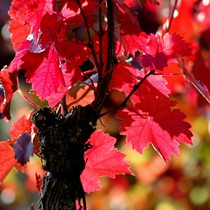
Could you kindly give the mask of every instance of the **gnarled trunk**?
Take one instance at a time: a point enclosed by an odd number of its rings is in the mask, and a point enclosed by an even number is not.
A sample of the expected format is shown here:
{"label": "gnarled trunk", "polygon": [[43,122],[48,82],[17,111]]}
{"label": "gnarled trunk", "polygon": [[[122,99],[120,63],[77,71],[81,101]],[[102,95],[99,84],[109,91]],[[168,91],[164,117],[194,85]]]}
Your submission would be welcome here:
{"label": "gnarled trunk", "polygon": [[81,106],[73,107],[65,117],[52,111],[47,107],[42,108],[35,113],[33,117],[33,120],[38,130],[38,134],[40,150],[40,154],[43,168],[49,172],[44,176],[41,194],[40,205],[40,209],[45,210],[76,210],[76,200],[78,199],[80,207],[81,207],[80,201],[83,200],[84,209],[86,209],[86,205],[84,191],[81,183],[80,176],[85,167],[84,153],[92,146],[87,141],[95,129],[97,118],[97,116],[91,105],[84,107]]}

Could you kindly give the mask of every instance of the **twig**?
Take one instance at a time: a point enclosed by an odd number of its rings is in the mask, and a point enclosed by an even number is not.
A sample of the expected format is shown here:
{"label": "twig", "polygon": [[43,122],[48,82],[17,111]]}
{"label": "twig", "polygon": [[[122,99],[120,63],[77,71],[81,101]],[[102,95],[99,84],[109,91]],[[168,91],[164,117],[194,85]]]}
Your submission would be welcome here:
{"label": "twig", "polygon": [[91,52],[92,53],[96,68],[98,71],[99,73],[99,64],[96,54],[93,43],[91,36],[89,27],[88,22],[87,16],[85,14],[81,5],[80,0],[76,0],[77,3],[80,9],[81,14],[83,18],[87,31],[88,37],[88,47],[90,48]]}
{"label": "twig", "polygon": [[100,117],[101,117],[109,113],[120,109],[126,106],[126,105],[128,101],[134,93],[140,86],[149,76],[154,74],[155,72],[155,70],[152,70],[147,74],[145,76],[139,83],[135,84],[132,90],[120,105],[117,106],[101,114],[100,113]]}
{"label": "twig", "polygon": [[[167,33],[169,30],[173,21],[174,16],[174,12],[175,12],[177,6],[178,0],[175,0],[175,1],[172,12],[170,12],[170,17],[169,21],[168,26],[165,31]],[[171,11],[170,9],[169,11]]]}
{"label": "twig", "polygon": [[[107,21],[108,19],[107,25],[108,23],[107,31],[108,35],[107,58],[105,72],[103,72],[102,78],[99,78],[96,94],[95,92],[95,99],[94,106],[98,113],[100,113],[102,107],[107,95],[108,87],[109,83],[111,79],[112,72],[111,70],[108,74],[107,72],[114,66],[115,62],[115,39],[114,20],[114,7],[113,0],[107,0]],[[104,49],[99,49],[102,50]]]}
{"label": "twig", "polygon": [[103,42],[103,37],[104,33],[102,25],[102,7],[101,9],[102,4],[102,0],[99,0],[99,6],[100,4],[99,11],[99,34],[98,32],[99,38],[99,68],[98,75],[100,79],[102,77],[102,73],[104,64],[102,56],[103,54],[103,48],[102,50]]}

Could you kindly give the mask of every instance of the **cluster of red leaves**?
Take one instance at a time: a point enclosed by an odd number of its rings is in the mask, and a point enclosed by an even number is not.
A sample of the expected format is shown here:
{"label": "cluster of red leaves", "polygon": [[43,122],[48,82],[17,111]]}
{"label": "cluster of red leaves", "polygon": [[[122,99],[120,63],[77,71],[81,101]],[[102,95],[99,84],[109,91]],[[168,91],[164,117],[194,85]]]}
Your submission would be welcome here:
{"label": "cluster of red leaves", "polygon": [[[52,109],[60,103],[62,98],[67,95],[67,105],[78,104],[80,94],[84,94],[83,98],[89,97],[87,101],[82,100],[82,105],[90,104],[94,99],[94,94],[80,90],[75,98],[68,96],[77,80],[84,84],[91,83],[90,88],[92,93],[97,90],[96,86],[98,81],[91,78],[86,82],[87,78],[80,67],[86,61],[92,62],[94,74],[105,76],[105,67],[101,73],[98,64],[101,51],[104,67],[107,65],[107,23],[104,21],[104,35],[100,33],[95,25],[99,7],[103,8],[102,12],[106,11],[106,6],[103,2],[100,6],[95,0],[68,1],[61,0],[57,3],[52,0],[13,0],[9,13],[11,18],[10,25],[10,30],[12,37],[12,41],[16,54],[14,59],[8,68],[2,70],[0,76],[3,89],[0,100],[0,111],[6,118],[10,120],[10,103],[14,92],[18,89],[16,72],[22,69],[26,70],[25,76],[28,83],[32,83],[32,90],[38,95],[41,100],[47,100]],[[192,51],[191,44],[185,41],[182,36],[175,33],[152,34],[148,35],[142,31],[137,21],[135,14],[131,12],[130,8],[120,1],[114,0],[115,15],[116,55],[118,64],[109,70],[113,72],[109,86],[109,91],[116,90],[122,92],[127,96],[132,92],[134,88],[145,76],[151,70],[155,70],[156,74],[148,77],[132,95],[126,107],[117,111],[116,118],[120,119],[120,133],[127,136],[127,143],[131,144],[134,149],[141,153],[151,143],[165,160],[169,161],[172,155],[179,155],[179,143],[186,143],[191,144],[191,138],[190,125],[184,121],[185,116],[181,111],[174,108],[177,103],[169,99],[170,92],[166,86],[167,82],[160,74],[170,63],[177,64],[184,69],[183,58],[191,55]],[[100,131],[95,131],[89,141],[93,147],[86,152],[85,156],[88,160],[84,171],[81,177],[85,191],[89,192],[100,189],[97,177],[106,176],[113,178],[118,174],[131,173],[128,163],[124,161],[124,155],[114,147],[115,139]],[[13,167],[21,168],[19,164],[24,165],[32,154],[32,147],[37,147],[31,143],[32,133],[36,131],[32,124],[30,115],[27,119],[24,114],[11,128],[11,140],[0,143],[1,168],[0,173],[0,182]],[[131,56],[135,57],[138,51],[140,70],[124,61]],[[104,41],[101,49],[100,40]],[[160,1],[151,1],[156,4]],[[85,18],[80,13],[85,13]],[[82,36],[85,32],[88,36]]]}
{"label": "cluster of red leaves", "polygon": [[0,144],[1,167],[0,176],[0,182],[2,182],[3,181],[5,177],[12,168],[15,167],[18,169],[24,169],[22,166],[28,161],[31,154],[27,155],[27,151],[28,151],[27,145],[28,145],[30,141],[23,142],[26,147],[23,151],[20,144],[19,150],[20,148],[21,152],[19,154],[20,156],[20,160],[18,164],[18,160],[15,157],[15,152],[13,148],[16,144],[16,148],[18,148],[18,142],[18,138],[21,138],[24,133],[31,132],[32,123],[31,120],[31,116],[32,112],[28,118],[24,115],[20,117],[18,121],[13,124],[10,130],[10,133],[11,139],[6,141],[1,141]]}

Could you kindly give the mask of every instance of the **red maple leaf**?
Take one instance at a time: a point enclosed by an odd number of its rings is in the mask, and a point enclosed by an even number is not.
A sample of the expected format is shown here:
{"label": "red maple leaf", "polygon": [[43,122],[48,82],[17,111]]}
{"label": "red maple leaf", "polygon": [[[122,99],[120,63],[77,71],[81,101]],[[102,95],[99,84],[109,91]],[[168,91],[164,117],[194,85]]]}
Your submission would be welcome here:
{"label": "red maple leaf", "polygon": [[30,28],[31,26],[27,23],[26,22],[26,9],[24,5],[22,0],[13,0],[10,9],[8,13],[9,14],[11,19],[9,22],[9,29],[11,36],[11,41],[13,45],[13,48],[16,52],[20,45],[21,41],[26,40],[26,39],[30,32]]}
{"label": "red maple leaf", "polygon": [[121,1],[116,1],[119,3],[118,11],[116,13],[116,20],[119,21],[120,27],[121,36],[122,35],[126,35],[126,34],[130,35],[134,35],[138,36],[140,34],[141,30],[140,26],[139,25],[137,16],[132,13],[129,7],[128,8],[125,4],[121,4],[120,2]]}
{"label": "red maple leaf", "polygon": [[[14,58],[10,64],[8,70],[9,72],[13,72],[17,71],[22,68],[25,68],[27,67],[27,65],[24,67],[24,60],[21,60],[24,58],[26,61],[25,61],[27,64],[27,61],[35,68],[37,68],[41,63],[45,55],[45,51],[47,51],[48,50],[39,44],[39,42],[37,45],[37,41],[32,35],[29,40],[22,41],[16,53]],[[29,58],[33,55],[35,59],[31,59]]]}
{"label": "red maple leaf", "polygon": [[89,53],[89,49],[82,43],[69,42],[64,40],[58,41],[56,47],[52,44],[46,47],[36,42],[36,38],[31,38],[33,39],[22,42],[17,52],[15,57],[9,67],[10,72],[18,71],[21,68],[26,70],[26,74],[27,82],[32,82],[32,90],[36,92],[42,101],[45,99],[49,100],[52,106],[55,106],[63,97],[76,81],[82,79],[81,75],[81,71],[78,65],[81,65],[87,58],[87,53]]}
{"label": "red maple leaf", "polygon": [[[56,45],[57,50],[58,50],[61,57],[62,58],[70,61],[73,66],[77,65],[81,65],[86,59],[87,61],[87,56],[90,51],[88,47],[86,46],[87,42],[81,42],[73,40],[69,41],[65,40],[59,40],[59,41]],[[69,50],[70,49],[72,50]]]}
{"label": "red maple leaf", "polygon": [[[98,178],[102,176],[107,176],[114,179],[117,174],[123,174],[127,173],[131,174],[132,173],[129,168],[129,164],[125,161],[124,162],[125,155],[116,149],[114,146],[116,139],[112,137],[107,134],[104,134],[103,131],[95,131],[91,136],[89,140],[89,142],[92,146],[92,148],[87,151],[85,155],[85,157],[87,160],[86,166],[81,176],[81,179],[85,192],[89,193],[93,191],[101,189]],[[103,152],[106,151],[105,153]]]}
{"label": "red maple leaf", "polygon": [[[62,14],[65,16],[67,24],[72,28],[78,27],[78,26],[82,24],[85,28],[86,26],[86,25],[83,18],[81,14],[81,11],[77,2],[75,1],[68,1],[67,3],[62,10]],[[87,22],[90,27],[92,27],[92,24],[96,22],[94,15],[96,13],[97,9],[97,2],[93,0],[85,1],[87,0],[81,0],[80,3],[82,9],[86,17]]]}
{"label": "red maple leaf", "polygon": [[[39,34],[39,31],[41,27],[41,23],[46,20],[42,17],[47,13],[52,14],[53,12],[53,7],[52,0],[36,0],[38,1],[30,0],[26,1],[18,0],[14,0],[10,8],[9,13],[11,20],[9,24],[9,30],[12,35],[11,37],[14,49],[17,50],[20,45],[22,41],[26,40],[26,39],[30,33],[37,38],[38,38]],[[45,26],[48,25],[55,26],[54,24],[45,24]],[[47,20],[50,21],[49,17]],[[46,35],[49,33],[45,33]]]}
{"label": "red maple leaf", "polygon": [[171,34],[167,33],[162,37],[161,36],[157,34],[157,35],[152,34],[148,35],[146,33],[142,32],[137,37],[135,34],[131,34],[122,36],[122,43],[125,50],[126,51],[133,54],[134,55],[137,50],[141,53],[140,60],[140,65],[145,68],[148,67],[155,70],[163,70],[165,66],[166,67],[168,66],[168,62],[175,63],[173,62],[178,63],[177,59],[177,55],[182,57],[191,55],[192,49],[191,44],[183,40],[183,37],[182,37],[175,33]]}
{"label": "red maple leaf", "polygon": [[189,130],[190,126],[187,122],[184,121],[185,115],[177,109],[171,109],[176,103],[165,96],[156,89],[148,84],[140,86],[139,90],[134,94],[133,99],[136,103],[135,105],[131,105],[126,109],[121,110],[116,114],[116,118],[121,120],[120,124],[121,128],[120,134],[127,135],[127,143],[131,143],[132,147],[139,152],[142,153],[144,148],[148,147],[150,142],[160,154],[166,161],[170,161],[171,155],[178,155],[179,149],[179,142],[191,144],[192,142],[191,140],[192,134]]}
{"label": "red maple leaf", "polygon": [[166,56],[163,52],[157,52],[154,57],[149,54],[143,55],[141,57],[141,65],[146,68],[146,67],[150,67],[151,69],[158,70],[163,70],[165,66],[166,67],[168,66],[167,61],[168,63],[168,58]]}
{"label": "red maple leaf", "polygon": [[132,34],[134,35],[126,34],[122,34],[121,37],[121,41],[123,45],[124,50],[127,52],[133,54],[131,55],[135,55],[135,53],[137,50],[141,51],[144,46],[148,46],[147,41],[148,37],[146,33],[142,32],[138,35]]}
{"label": "red maple leaf", "polygon": [[40,27],[43,16],[47,13],[51,14],[54,12],[53,9],[53,0],[39,0],[33,1],[35,0],[29,0],[31,1],[26,1],[25,0],[24,5],[26,8],[26,16],[25,18],[27,23],[31,23],[30,24],[32,28],[32,29],[31,33],[34,34],[38,39],[39,31]]}
{"label": "red maple leaf", "polygon": [[10,131],[11,140],[14,141],[21,135],[25,132],[31,133],[29,132],[31,132],[32,120],[31,122],[32,113],[31,111],[28,117],[25,115],[20,116],[17,121],[13,123],[11,128]]}
{"label": "red maple leaf", "polygon": [[183,37],[175,33],[171,34],[167,33],[163,36],[163,42],[162,40],[163,46],[163,50],[165,54],[168,58],[169,59],[176,58],[177,56],[178,55],[182,57],[191,55],[192,51],[192,49],[191,44],[183,40]]}
{"label": "red maple leaf", "polygon": [[[63,19],[62,15],[58,13],[54,13],[52,14],[46,13],[42,18],[40,23],[40,27],[39,29],[41,34],[39,38],[38,36],[39,42],[40,44],[46,46],[51,44],[56,43],[57,40],[59,35],[59,31],[61,30],[62,22],[63,24]],[[61,38],[63,38],[62,36]]]}
{"label": "red maple leaf", "polygon": [[183,38],[177,34],[170,34],[166,33],[162,38],[158,35],[151,34],[148,36],[148,40],[146,45],[142,46],[141,66],[145,67],[150,67],[151,69],[158,70],[163,70],[164,67],[167,67],[168,63],[169,62],[174,63],[178,63],[177,59],[177,55],[182,57],[191,55],[191,53],[192,49],[190,44],[183,40]]}
{"label": "red maple leaf", "polygon": [[12,168],[19,165],[15,159],[15,155],[13,150],[11,146],[10,145],[10,141],[4,141],[0,142],[0,163],[1,167],[0,174],[0,181],[1,183]]}
{"label": "red maple leaf", "polygon": [[129,94],[133,88],[135,84],[139,83],[138,82],[138,78],[139,70],[136,68],[125,62],[122,62],[114,66],[112,76],[112,80],[110,81],[109,88],[110,91],[115,89],[116,90],[123,92],[124,92],[127,94]]}
{"label": "red maple leaf", "polygon": [[[131,92],[134,87],[145,75],[146,74],[142,71],[144,70],[139,70],[133,66],[125,62],[120,62],[122,63],[117,64],[113,69],[112,79],[109,86],[109,90],[117,90],[123,92],[127,95]],[[168,96],[170,92],[166,86],[167,82],[162,76],[158,75],[150,75],[150,77],[146,79],[150,86],[153,86],[154,89],[158,89],[163,95]],[[144,84],[145,83],[141,84],[144,85]]]}
{"label": "red maple leaf", "polygon": [[[170,109],[176,105],[176,102],[170,100],[168,96],[170,92],[166,87],[167,83],[163,77],[155,75],[150,75],[140,86],[136,92],[131,96],[131,100],[136,103],[133,105],[129,105],[128,109],[124,109],[119,111],[116,117],[123,121],[119,124],[121,125],[121,134],[127,134],[127,142],[132,144],[133,148],[142,153],[144,148],[146,148],[151,142],[160,153],[161,153],[165,160],[170,160],[171,154],[178,155],[178,148],[179,142],[191,143],[191,132],[189,131],[190,125],[184,121],[185,115],[176,109],[172,110]],[[128,64],[121,62],[113,68],[112,80],[109,87],[110,90],[118,90],[124,92],[127,96],[133,89],[135,84],[143,79],[145,75],[144,70],[139,70]]]}
{"label": "red maple leaf", "polygon": [[17,51],[20,45],[23,40],[27,40],[26,39],[30,32],[30,28],[31,26],[27,24],[24,25],[17,20],[19,19],[14,19],[9,22],[9,31],[11,35],[11,41],[13,45],[13,49],[16,51]]}
{"label": "red maple leaf", "polygon": [[[61,70],[59,66],[58,54],[55,48],[51,45],[51,47],[47,50],[42,53],[32,53],[28,52],[21,60],[25,63],[21,66],[28,71],[26,73],[27,82],[33,83],[32,84],[32,90],[37,92],[37,93],[42,101],[52,94],[57,92],[59,88],[65,86],[64,81],[64,79]],[[37,59],[35,61],[34,58],[36,55]]]}

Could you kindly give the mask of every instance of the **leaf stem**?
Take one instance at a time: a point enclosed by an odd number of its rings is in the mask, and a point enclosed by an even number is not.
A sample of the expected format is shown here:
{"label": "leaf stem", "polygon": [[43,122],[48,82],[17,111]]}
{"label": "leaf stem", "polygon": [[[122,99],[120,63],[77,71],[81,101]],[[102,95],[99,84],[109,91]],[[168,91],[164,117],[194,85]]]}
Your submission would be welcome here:
{"label": "leaf stem", "polygon": [[40,106],[39,106],[30,99],[23,93],[21,89],[18,89],[18,92],[21,96],[23,98],[30,104],[37,109],[40,109]]}
{"label": "leaf stem", "polygon": [[126,106],[127,102],[134,93],[146,79],[151,75],[155,73],[155,70],[151,70],[148,74],[146,74],[144,78],[138,83],[135,85],[134,85],[133,89],[125,99],[120,106],[122,107]]}
{"label": "leaf stem", "polygon": [[63,114],[65,117],[68,113],[68,110],[66,102],[66,96],[64,96],[61,101],[61,103],[63,110]]}
{"label": "leaf stem", "polygon": [[142,77],[142,79],[139,83],[135,84],[132,90],[120,105],[117,106],[101,114],[100,113],[100,117],[101,117],[109,113],[120,109],[126,106],[126,105],[128,101],[134,93],[140,86],[149,76],[154,74],[155,72],[155,70],[151,70],[148,74],[147,73],[143,79]]}

